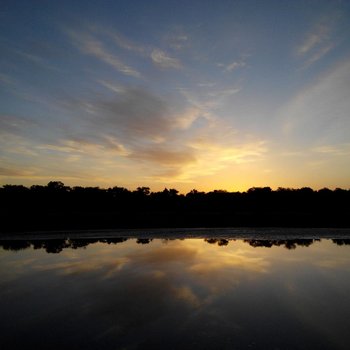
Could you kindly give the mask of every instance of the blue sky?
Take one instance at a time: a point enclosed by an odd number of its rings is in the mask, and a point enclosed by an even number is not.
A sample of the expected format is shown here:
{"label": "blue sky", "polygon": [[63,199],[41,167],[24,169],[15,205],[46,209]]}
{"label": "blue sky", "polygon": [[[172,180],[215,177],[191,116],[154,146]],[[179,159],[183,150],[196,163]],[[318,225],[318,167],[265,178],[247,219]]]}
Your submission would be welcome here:
{"label": "blue sky", "polygon": [[290,187],[350,187],[350,45],[350,1],[26,1],[5,1],[0,13],[0,183],[19,183],[29,185],[58,179],[69,185],[113,186],[117,185],[132,188],[142,185],[150,186],[154,191],[171,186],[185,192],[193,188],[208,190],[214,189],[243,190],[253,186]]}

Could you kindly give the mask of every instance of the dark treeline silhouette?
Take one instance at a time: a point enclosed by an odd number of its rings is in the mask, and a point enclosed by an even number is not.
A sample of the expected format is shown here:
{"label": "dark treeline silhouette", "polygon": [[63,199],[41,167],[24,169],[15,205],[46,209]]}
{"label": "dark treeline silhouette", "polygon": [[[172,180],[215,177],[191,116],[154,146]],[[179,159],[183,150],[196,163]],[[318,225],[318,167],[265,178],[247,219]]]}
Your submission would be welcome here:
{"label": "dark treeline silhouette", "polygon": [[[35,249],[43,249],[48,253],[59,253],[68,248],[73,249],[85,248],[91,244],[99,243],[112,244],[116,244],[124,242],[128,240],[128,238],[85,238],[83,239],[46,239],[24,240],[0,240],[0,247],[5,250],[14,251],[24,250],[30,248]],[[289,250],[299,247],[310,247],[313,243],[321,241],[320,239],[302,239],[280,240],[260,240],[252,239],[250,240],[244,240],[244,242],[255,248],[261,247],[266,248],[270,248],[274,246],[279,247],[283,247]],[[237,241],[234,239],[224,239],[208,238],[203,240],[211,245],[215,245],[222,247],[229,245],[229,243]],[[350,245],[350,239],[332,239],[332,243],[339,245]],[[150,244],[154,239],[138,238],[136,240],[136,244]],[[162,239],[162,243],[166,244],[170,240],[175,240],[173,239]]]}
{"label": "dark treeline silhouette", "polygon": [[151,192],[148,187],[139,187],[133,191],[120,187],[104,189],[96,187],[69,187],[58,181],[51,181],[46,186],[34,185],[29,188],[21,185],[5,185],[0,188],[1,219],[0,230],[4,232],[15,231],[73,229],[134,228],[159,227],[240,227],[244,226],[257,227],[269,226],[290,227],[350,227],[350,190],[339,189],[331,190],[326,188],[315,191],[310,188],[291,189],[282,187],[272,191],[269,187],[254,187],[245,192],[231,192],[216,190],[207,193],[193,190],[186,194],[180,194],[174,189],[165,189],[159,192]]}

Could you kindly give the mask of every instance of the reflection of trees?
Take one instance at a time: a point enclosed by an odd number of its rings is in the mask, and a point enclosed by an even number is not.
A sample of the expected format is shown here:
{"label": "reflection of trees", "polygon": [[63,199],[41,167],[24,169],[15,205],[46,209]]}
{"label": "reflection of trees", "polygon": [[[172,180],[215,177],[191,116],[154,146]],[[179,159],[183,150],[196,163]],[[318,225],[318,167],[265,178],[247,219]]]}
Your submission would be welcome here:
{"label": "reflection of trees", "polygon": [[217,244],[219,246],[227,246],[229,244],[229,240],[225,239],[221,239],[209,238],[210,239],[205,239],[206,242],[210,244]]}
{"label": "reflection of trees", "polygon": [[350,239],[332,239],[333,243],[337,244],[338,245],[350,245]]}
{"label": "reflection of trees", "polygon": [[287,249],[296,249],[297,246],[301,246],[308,247],[316,241],[320,241],[320,239],[295,239],[293,240],[245,240],[243,241],[247,243],[253,247],[261,247],[270,248],[273,246],[283,246]]}
{"label": "reflection of trees", "polygon": [[99,241],[104,243],[111,244],[116,244],[124,242],[128,240],[128,238],[118,237],[120,238],[110,238],[100,239]]}
{"label": "reflection of trees", "polygon": [[[59,253],[65,249],[78,249],[85,248],[91,244],[99,243],[112,244],[118,244],[127,241],[129,238],[120,237],[115,238],[103,238],[59,239],[25,240],[0,240],[0,245],[4,250],[15,251],[23,250],[31,247],[34,249],[43,249],[48,253]],[[248,239],[243,241],[253,247],[261,247],[270,248],[274,246],[284,246],[287,250],[295,249],[299,246],[308,247],[321,239],[305,239],[283,240]],[[220,246],[227,246],[231,240],[219,238],[206,238],[204,241],[210,244]],[[350,245],[350,239],[332,239],[332,242],[337,245]],[[154,239],[150,238],[137,238],[136,243],[141,245],[148,244]],[[165,238],[161,240],[164,243],[175,240],[183,240],[186,238]]]}
{"label": "reflection of trees", "polygon": [[32,242],[34,250],[35,249],[45,249],[47,253],[60,253],[62,250],[71,246],[69,241],[65,239],[52,239],[48,240],[37,240]]}
{"label": "reflection of trees", "polygon": [[225,239],[221,239],[218,241],[218,245],[220,246],[224,246],[228,245],[229,241]]}
{"label": "reflection of trees", "polygon": [[30,242],[19,240],[7,240],[5,241],[0,241],[0,245],[4,250],[17,251],[26,249],[30,247]]}
{"label": "reflection of trees", "polygon": [[138,239],[137,239],[136,243],[139,244],[148,244],[154,239],[140,238]]}
{"label": "reflection of trees", "polygon": [[105,238],[101,239],[93,238],[85,238],[83,239],[57,239],[35,240],[30,241],[26,240],[6,240],[0,241],[0,247],[6,250],[16,251],[26,249],[31,247],[34,249],[44,249],[48,253],[60,253],[64,249],[69,248],[73,249],[86,248],[88,245],[100,242],[110,244],[115,244],[125,242],[128,238]]}

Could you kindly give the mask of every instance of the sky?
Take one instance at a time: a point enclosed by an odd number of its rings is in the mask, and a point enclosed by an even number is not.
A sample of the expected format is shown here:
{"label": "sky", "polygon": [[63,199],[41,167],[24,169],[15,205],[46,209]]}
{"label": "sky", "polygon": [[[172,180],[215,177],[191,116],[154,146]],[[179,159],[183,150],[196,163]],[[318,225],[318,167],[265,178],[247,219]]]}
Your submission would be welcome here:
{"label": "sky", "polygon": [[4,0],[0,8],[0,184],[42,184],[59,180],[70,186],[124,187],[134,189],[139,186],[148,186],[154,191],[173,187],[184,193],[194,189],[206,191],[217,189],[232,191],[244,191],[253,186],[332,188],[350,188],[350,1],[249,1],[166,0],[64,1]]}

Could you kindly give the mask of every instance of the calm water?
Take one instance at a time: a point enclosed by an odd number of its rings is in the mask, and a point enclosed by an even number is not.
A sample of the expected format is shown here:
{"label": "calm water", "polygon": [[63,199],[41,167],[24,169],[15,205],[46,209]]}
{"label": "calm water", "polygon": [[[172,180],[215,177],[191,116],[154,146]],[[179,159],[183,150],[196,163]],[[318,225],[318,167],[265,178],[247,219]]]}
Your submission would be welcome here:
{"label": "calm water", "polygon": [[92,239],[82,240],[0,241],[0,349],[140,349],[350,349],[350,246],[348,240],[306,240],[284,241],[185,239],[164,240],[160,239]]}

